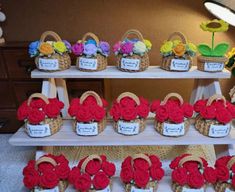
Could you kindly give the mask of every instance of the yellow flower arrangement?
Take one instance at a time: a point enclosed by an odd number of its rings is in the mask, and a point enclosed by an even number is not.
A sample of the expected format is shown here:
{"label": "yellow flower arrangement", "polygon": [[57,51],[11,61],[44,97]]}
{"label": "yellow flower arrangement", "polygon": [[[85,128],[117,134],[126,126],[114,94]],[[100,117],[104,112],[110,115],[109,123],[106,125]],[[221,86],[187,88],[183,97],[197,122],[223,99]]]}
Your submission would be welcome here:
{"label": "yellow flower arrangement", "polygon": [[207,21],[202,23],[201,24],[200,26],[202,30],[212,32],[223,32],[227,31],[229,26],[228,23],[224,22],[226,21],[220,20],[215,19],[211,21]]}
{"label": "yellow flower arrangement", "polygon": [[44,55],[51,55],[54,51],[53,47],[48,43],[44,42],[40,44],[39,49],[40,53]]}
{"label": "yellow flower arrangement", "polygon": [[180,57],[184,55],[186,51],[186,47],[185,44],[181,43],[178,44],[178,45],[173,48],[173,51],[176,56]]}
{"label": "yellow flower arrangement", "polygon": [[152,44],[149,40],[145,39],[144,38],[144,43],[146,46],[149,51],[152,47]]}
{"label": "yellow flower arrangement", "polygon": [[160,51],[160,52],[164,54],[164,53],[168,53],[172,52],[173,44],[173,42],[171,41],[167,41],[161,46]]}
{"label": "yellow flower arrangement", "polygon": [[60,53],[63,53],[67,51],[67,49],[65,45],[62,41],[56,41],[58,42],[54,42],[53,45],[53,46],[55,50],[56,51]]}
{"label": "yellow flower arrangement", "polygon": [[173,40],[173,47],[177,46],[180,42],[181,44],[181,41],[177,39],[175,40]]}
{"label": "yellow flower arrangement", "polygon": [[194,44],[190,42],[187,44],[188,49],[193,52],[197,52],[197,46]]}

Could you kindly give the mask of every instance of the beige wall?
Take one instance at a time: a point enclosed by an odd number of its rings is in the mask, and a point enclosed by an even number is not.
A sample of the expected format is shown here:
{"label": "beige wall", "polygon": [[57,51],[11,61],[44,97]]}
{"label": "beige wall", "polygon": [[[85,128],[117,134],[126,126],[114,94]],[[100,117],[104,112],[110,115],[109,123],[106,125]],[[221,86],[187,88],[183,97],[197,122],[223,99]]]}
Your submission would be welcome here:
{"label": "beige wall", "polygon": [[[7,16],[7,20],[3,25],[6,41],[30,41],[38,38],[43,31],[48,30],[54,30],[60,34],[63,38],[72,41],[80,39],[85,32],[90,31],[95,33],[112,44],[119,40],[122,35],[127,29],[134,28],[139,29],[147,39],[151,40],[153,44],[153,48],[150,54],[151,65],[158,65],[160,61],[159,52],[159,48],[161,44],[168,36],[172,31],[181,31],[186,34],[189,40],[195,43],[206,42],[210,43],[210,34],[200,30],[199,24],[203,21],[214,17],[203,7],[203,0],[82,0],[45,0],[41,1],[37,0],[2,0],[3,9]],[[167,93],[171,91],[177,91],[184,95],[185,99],[188,99],[191,92],[193,80],[155,80],[112,80],[107,82],[108,92],[111,97],[115,97],[123,91],[131,91],[149,98],[162,97]],[[232,46],[235,46],[235,27],[231,27],[227,33],[216,35],[216,41],[229,41]],[[234,84],[234,79],[221,81],[224,94],[227,95],[229,90]],[[110,64],[115,64],[115,59],[113,54],[110,59]]]}

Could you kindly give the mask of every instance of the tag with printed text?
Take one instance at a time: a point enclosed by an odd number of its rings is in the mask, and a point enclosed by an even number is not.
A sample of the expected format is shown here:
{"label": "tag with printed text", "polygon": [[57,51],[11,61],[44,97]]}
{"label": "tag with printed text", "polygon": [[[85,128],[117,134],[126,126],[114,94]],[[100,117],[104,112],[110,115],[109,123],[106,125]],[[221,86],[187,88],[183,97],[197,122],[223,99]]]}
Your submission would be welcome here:
{"label": "tag with printed text", "polygon": [[59,68],[59,63],[58,59],[49,59],[39,58],[38,63],[39,67],[38,65],[39,69],[48,70],[58,70]]}
{"label": "tag with printed text", "polygon": [[131,122],[118,121],[118,133],[120,133],[126,135],[134,135],[139,133],[139,123],[133,123],[135,122],[131,123]]}
{"label": "tag with printed text", "polygon": [[204,66],[204,70],[207,71],[211,72],[216,71],[220,71],[224,69],[224,63],[220,63],[210,62],[206,62]]}
{"label": "tag with printed text", "polygon": [[185,71],[189,70],[190,62],[190,60],[174,59],[172,59],[171,62],[170,69],[172,70],[181,71]]}
{"label": "tag with printed text", "polygon": [[121,67],[122,69],[135,70],[139,70],[140,68],[140,60],[138,59],[134,59],[122,58],[121,61]]}
{"label": "tag with printed text", "polygon": [[26,125],[28,132],[28,134],[32,137],[42,137],[49,136],[51,135],[51,131],[49,125],[50,124],[40,125],[32,125],[28,123]]}
{"label": "tag with printed text", "polygon": [[96,70],[98,65],[97,60],[98,59],[85,58],[81,57],[79,60],[79,68],[83,69]]}
{"label": "tag with printed text", "polygon": [[176,124],[163,123],[163,135],[168,136],[181,136],[185,134],[185,128],[184,123]]}
{"label": "tag with printed text", "polygon": [[76,127],[76,131],[78,135],[89,136],[99,135],[98,134],[98,123],[78,123],[77,121]]}
{"label": "tag with printed text", "polygon": [[230,124],[225,124],[227,125],[210,125],[209,134],[209,136],[214,137],[223,137],[228,135],[230,128]]}
{"label": "tag with printed text", "polygon": [[131,192],[153,192],[153,188],[152,187],[148,189],[139,189],[133,186],[131,188]]}
{"label": "tag with printed text", "polygon": [[183,188],[182,192],[204,192],[204,188],[196,189],[192,189],[183,187]]}
{"label": "tag with printed text", "polygon": [[96,190],[96,192],[111,192],[110,186],[107,186],[105,189],[101,190]]}
{"label": "tag with printed text", "polygon": [[35,187],[34,192],[60,192],[59,189],[59,188],[57,185],[55,188],[51,189],[40,189],[36,188]]}

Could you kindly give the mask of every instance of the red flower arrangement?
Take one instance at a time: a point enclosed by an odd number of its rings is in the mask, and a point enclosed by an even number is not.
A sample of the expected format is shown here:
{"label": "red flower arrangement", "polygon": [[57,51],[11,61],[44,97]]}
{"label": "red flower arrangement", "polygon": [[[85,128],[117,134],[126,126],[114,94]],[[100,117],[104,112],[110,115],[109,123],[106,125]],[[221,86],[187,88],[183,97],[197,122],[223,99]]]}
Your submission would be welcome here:
{"label": "red flower arrangement", "polygon": [[162,167],[162,164],[159,158],[155,155],[136,154],[133,157],[129,156],[122,162],[121,169],[120,177],[122,181],[125,185],[126,191],[131,191],[133,187],[140,189],[145,189],[148,187],[155,189],[157,187],[157,183],[162,179],[164,175],[164,170],[160,167]]}
{"label": "red flower arrangement", "polygon": [[70,169],[68,163],[69,163],[67,159],[62,155],[57,156],[49,154],[43,156],[36,161],[34,160],[29,161],[27,165],[23,170],[23,175],[24,177],[23,182],[25,186],[26,187],[31,190],[32,189],[36,188],[43,189],[51,189],[57,187],[55,186],[60,186],[60,187],[65,189],[66,187],[65,183],[64,183],[68,178],[70,171]]}
{"label": "red flower arrangement", "polygon": [[73,184],[76,190],[80,192],[92,190],[92,191],[101,190],[111,186],[110,185],[112,176],[114,176],[116,169],[115,165],[107,160],[106,156],[102,155],[101,156],[95,155],[91,155],[82,159],[76,167],[73,167],[69,175],[69,183]]}

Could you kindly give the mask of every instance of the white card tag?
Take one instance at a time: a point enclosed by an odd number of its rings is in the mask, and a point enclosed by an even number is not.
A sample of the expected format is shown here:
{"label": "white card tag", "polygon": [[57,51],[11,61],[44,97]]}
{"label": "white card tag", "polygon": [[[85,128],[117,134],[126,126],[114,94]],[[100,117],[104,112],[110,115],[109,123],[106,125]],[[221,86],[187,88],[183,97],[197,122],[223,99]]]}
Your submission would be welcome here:
{"label": "white card tag", "polygon": [[98,124],[96,123],[78,123],[77,121],[76,127],[76,131],[78,135],[87,136],[99,135],[98,134]]}
{"label": "white card tag", "polygon": [[121,68],[124,69],[135,70],[139,70],[140,68],[140,60],[138,59],[134,59],[122,58],[121,61]]}
{"label": "white card tag", "polygon": [[209,136],[214,137],[223,137],[228,135],[230,128],[230,124],[225,124],[227,125],[210,125],[209,134]]}
{"label": "white card tag", "polygon": [[153,188],[152,187],[148,189],[141,189],[135,188],[133,185],[131,188],[131,192],[153,192]]}
{"label": "white card tag", "polygon": [[185,71],[189,70],[190,62],[190,60],[174,59],[173,60],[172,58],[171,63],[170,69],[172,70],[181,71]]}
{"label": "white card tag", "polygon": [[196,189],[192,189],[183,187],[183,188],[182,192],[204,192],[204,188]]}
{"label": "white card tag", "polygon": [[118,121],[118,133],[120,133],[126,135],[134,135],[139,133],[139,123],[135,123],[120,121]]}
{"label": "white card tag", "polygon": [[40,125],[32,125],[28,123],[27,122],[26,127],[28,131],[28,134],[32,137],[42,137],[49,136],[51,135],[51,131],[49,125],[50,124]]}
{"label": "white card tag", "polygon": [[84,69],[96,70],[97,68],[97,59],[85,58],[81,57],[79,60],[79,68]]}
{"label": "white card tag", "polygon": [[206,62],[204,66],[204,70],[207,71],[211,72],[216,71],[220,71],[224,69],[224,63],[220,63],[210,62]]}
{"label": "white card tag", "polygon": [[51,59],[39,58],[39,62],[38,60],[39,65],[39,69],[48,70],[58,70],[59,68],[59,63],[58,59]]}
{"label": "white card tag", "polygon": [[227,188],[226,187],[225,192],[235,192],[231,190],[229,190],[231,189]]}
{"label": "white card tag", "polygon": [[107,186],[105,189],[101,190],[96,190],[96,192],[111,192],[110,186]]}
{"label": "white card tag", "polygon": [[176,124],[163,123],[163,135],[168,136],[181,136],[185,134],[185,128],[184,123]]}
{"label": "white card tag", "polygon": [[35,187],[34,192],[60,192],[59,189],[59,188],[57,185],[55,188],[51,189],[42,189],[36,188]]}

